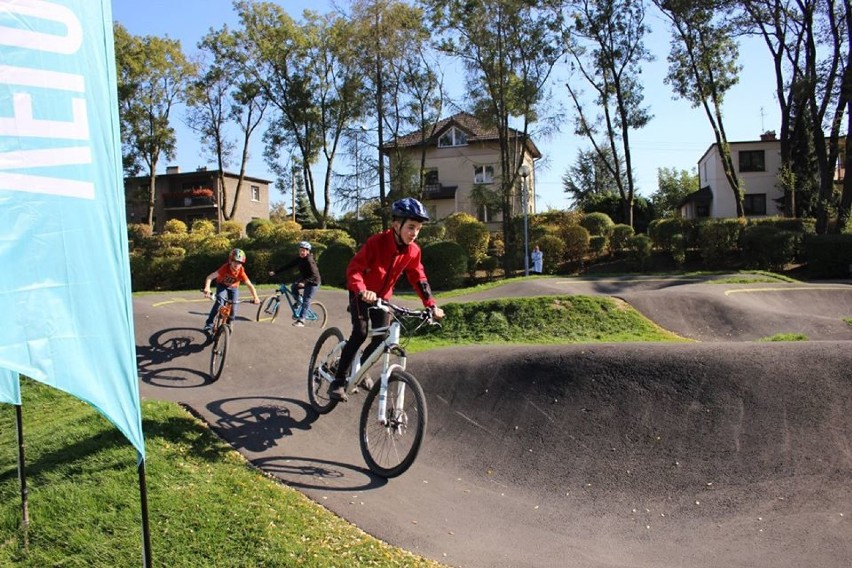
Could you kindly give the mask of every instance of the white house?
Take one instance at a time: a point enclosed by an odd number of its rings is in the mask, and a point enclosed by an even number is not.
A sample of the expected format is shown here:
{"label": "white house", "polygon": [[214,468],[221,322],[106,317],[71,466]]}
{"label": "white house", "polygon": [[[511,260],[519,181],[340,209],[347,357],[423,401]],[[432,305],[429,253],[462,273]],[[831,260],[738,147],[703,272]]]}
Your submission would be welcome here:
{"label": "white house", "polygon": [[[783,214],[784,191],[778,187],[777,175],[781,166],[780,143],[773,130],[761,135],[760,140],[729,143],[736,173],[741,180],[745,191],[743,204],[746,217],[775,216]],[[691,219],[704,217],[719,218],[737,217],[736,200],[724,173],[718,145],[713,143],[698,162],[699,190],[687,196],[680,204],[680,211],[683,218]]]}

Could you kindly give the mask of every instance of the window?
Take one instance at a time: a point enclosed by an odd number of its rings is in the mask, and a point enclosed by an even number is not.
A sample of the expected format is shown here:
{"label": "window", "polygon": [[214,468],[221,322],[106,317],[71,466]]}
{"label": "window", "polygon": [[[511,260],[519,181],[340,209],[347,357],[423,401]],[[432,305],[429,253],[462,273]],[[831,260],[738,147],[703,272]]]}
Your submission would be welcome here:
{"label": "window", "polygon": [[251,188],[251,197],[252,201],[260,201],[260,190],[259,186],[252,185]]}
{"label": "window", "polygon": [[739,172],[760,172],[765,171],[765,167],[764,150],[751,150],[747,151],[741,151],[738,153],[739,163]]}
{"label": "window", "polygon": [[474,184],[489,184],[493,182],[494,172],[493,166],[476,166],[474,169]]}
{"label": "window", "polygon": [[743,203],[744,213],[747,215],[766,215],[766,194],[747,194],[744,196]]}
{"label": "window", "polygon": [[459,129],[452,127],[439,138],[438,147],[450,147],[467,145],[467,135]]}
{"label": "window", "polygon": [[710,209],[709,205],[705,204],[696,204],[695,213],[696,217],[701,218],[705,218],[710,216]]}
{"label": "window", "polygon": [[494,218],[494,213],[491,207],[487,205],[479,205],[477,208],[477,220],[484,223],[491,222]]}

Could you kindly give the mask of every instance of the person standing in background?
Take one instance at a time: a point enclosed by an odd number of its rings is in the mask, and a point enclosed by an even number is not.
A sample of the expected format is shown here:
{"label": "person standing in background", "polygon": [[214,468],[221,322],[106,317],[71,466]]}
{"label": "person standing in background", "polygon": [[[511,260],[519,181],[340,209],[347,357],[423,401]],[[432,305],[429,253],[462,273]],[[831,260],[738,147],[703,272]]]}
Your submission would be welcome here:
{"label": "person standing in background", "polygon": [[536,274],[543,274],[543,254],[540,250],[539,246],[537,244],[531,253],[532,267],[532,272]]}

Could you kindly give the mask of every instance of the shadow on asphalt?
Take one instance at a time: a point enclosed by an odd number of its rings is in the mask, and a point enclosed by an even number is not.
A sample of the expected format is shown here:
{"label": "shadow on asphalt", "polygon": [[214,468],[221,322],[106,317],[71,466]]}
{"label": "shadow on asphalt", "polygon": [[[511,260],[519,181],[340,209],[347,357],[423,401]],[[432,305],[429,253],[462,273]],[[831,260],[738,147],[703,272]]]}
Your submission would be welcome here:
{"label": "shadow on asphalt", "polygon": [[286,481],[287,485],[304,490],[319,490],[335,492],[350,492],[376,489],[388,485],[388,480],[374,475],[368,469],[337,461],[319,459],[311,457],[299,456],[278,456],[270,458],[264,458],[253,460],[253,464],[269,474]]}

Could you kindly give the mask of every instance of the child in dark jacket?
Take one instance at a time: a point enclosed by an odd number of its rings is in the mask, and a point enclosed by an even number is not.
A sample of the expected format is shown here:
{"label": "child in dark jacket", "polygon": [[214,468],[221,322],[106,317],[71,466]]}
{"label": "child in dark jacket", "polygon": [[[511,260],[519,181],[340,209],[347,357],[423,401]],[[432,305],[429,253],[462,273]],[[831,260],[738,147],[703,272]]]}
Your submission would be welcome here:
{"label": "child in dark jacket", "polygon": [[[297,265],[301,276],[295,280],[291,286],[291,291],[297,302],[301,300],[301,306],[296,315],[293,325],[297,327],[304,327],[304,319],[313,297],[321,284],[321,278],[317,264],[311,252],[312,246],[308,241],[301,241],[299,245],[299,256],[290,262],[268,273],[272,276]],[[300,291],[302,291],[300,300]]]}

